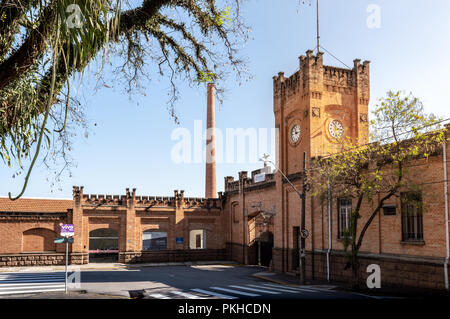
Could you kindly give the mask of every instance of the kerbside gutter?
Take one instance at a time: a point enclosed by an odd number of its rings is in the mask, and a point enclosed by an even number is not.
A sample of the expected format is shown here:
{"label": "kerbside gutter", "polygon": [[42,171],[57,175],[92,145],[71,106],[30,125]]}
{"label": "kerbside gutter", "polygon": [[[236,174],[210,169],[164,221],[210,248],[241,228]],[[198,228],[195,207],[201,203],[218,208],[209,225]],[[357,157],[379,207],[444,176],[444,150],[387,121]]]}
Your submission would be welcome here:
{"label": "kerbside gutter", "polygon": [[445,288],[450,291],[449,284],[448,267],[450,255],[450,250],[449,227],[449,214],[448,191],[448,183],[447,166],[446,143],[445,139],[444,138],[443,149],[443,153],[444,175],[444,186],[445,208],[445,215],[446,237],[446,256],[444,264],[445,284]]}

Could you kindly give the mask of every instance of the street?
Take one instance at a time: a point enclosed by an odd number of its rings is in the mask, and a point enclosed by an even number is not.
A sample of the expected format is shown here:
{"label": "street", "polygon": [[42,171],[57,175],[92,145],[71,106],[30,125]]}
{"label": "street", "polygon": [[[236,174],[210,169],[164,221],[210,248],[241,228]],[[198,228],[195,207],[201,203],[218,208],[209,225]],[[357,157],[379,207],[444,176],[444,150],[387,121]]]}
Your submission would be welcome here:
{"label": "street", "polygon": [[[132,298],[157,299],[299,299],[368,299],[373,297],[365,295],[335,290],[333,285],[307,286],[292,286],[282,285],[257,278],[251,275],[261,272],[263,268],[229,265],[194,265],[190,266],[139,267],[131,267],[104,269],[82,269],[81,271],[68,273],[70,282],[69,290],[84,290],[89,293],[102,294]],[[34,272],[29,270],[12,273],[0,273],[0,298],[19,298],[27,295],[46,292],[64,291],[64,272],[58,271],[51,272],[47,271]],[[77,281],[79,286],[72,283]]]}

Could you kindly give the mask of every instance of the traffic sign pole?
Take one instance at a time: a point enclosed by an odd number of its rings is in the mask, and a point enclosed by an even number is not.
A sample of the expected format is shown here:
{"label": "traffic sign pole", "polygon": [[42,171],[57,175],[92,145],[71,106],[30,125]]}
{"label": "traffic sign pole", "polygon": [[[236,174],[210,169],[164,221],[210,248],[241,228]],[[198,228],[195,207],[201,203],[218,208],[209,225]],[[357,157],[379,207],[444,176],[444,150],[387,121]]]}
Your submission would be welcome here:
{"label": "traffic sign pole", "polygon": [[67,295],[67,281],[68,265],[68,239],[67,237],[65,241],[66,243],[66,257],[65,274],[65,292]]}

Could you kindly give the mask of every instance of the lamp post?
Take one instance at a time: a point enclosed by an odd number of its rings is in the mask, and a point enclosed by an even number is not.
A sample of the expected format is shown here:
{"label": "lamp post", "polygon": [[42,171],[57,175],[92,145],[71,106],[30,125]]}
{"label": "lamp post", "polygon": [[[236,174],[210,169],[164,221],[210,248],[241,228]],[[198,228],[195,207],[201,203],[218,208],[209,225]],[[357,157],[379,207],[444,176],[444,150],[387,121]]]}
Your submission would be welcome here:
{"label": "lamp post", "polygon": [[301,213],[300,217],[301,223],[301,230],[299,234],[300,238],[299,253],[299,272],[300,284],[305,284],[305,240],[308,236],[308,232],[305,227],[305,223],[306,199],[305,201],[306,193],[306,183],[305,179],[306,173],[306,152],[304,152],[303,157],[303,174],[302,178],[303,182],[302,187],[302,192],[299,191],[295,186],[277,165],[269,159],[269,155],[265,154],[263,156],[260,160],[266,164],[271,163],[276,169],[290,185],[297,194],[301,200]]}

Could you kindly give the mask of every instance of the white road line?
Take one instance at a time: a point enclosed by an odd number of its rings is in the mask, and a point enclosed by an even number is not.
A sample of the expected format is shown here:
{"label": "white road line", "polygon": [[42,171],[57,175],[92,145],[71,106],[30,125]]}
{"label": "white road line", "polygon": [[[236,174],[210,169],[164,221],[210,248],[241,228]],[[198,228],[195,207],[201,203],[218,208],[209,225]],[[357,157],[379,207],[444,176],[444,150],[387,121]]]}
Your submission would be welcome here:
{"label": "white road line", "polygon": [[236,290],[223,288],[217,287],[210,287],[210,289],[219,290],[235,294],[238,294],[251,297],[257,297],[261,295],[255,294],[244,292],[238,291]]}
{"label": "white road line", "polygon": [[60,284],[64,284],[64,281],[60,281],[62,282],[47,283],[41,282],[31,283],[14,283],[4,284],[0,284],[0,290],[4,287],[17,286],[15,287],[26,286],[32,286],[45,285],[52,286]]}
{"label": "white road line", "polygon": [[267,290],[252,288],[236,285],[229,285],[229,287],[234,288],[247,290],[252,291],[263,293],[272,294],[279,294],[281,293]]}
{"label": "white road line", "polygon": [[149,294],[149,296],[150,296],[157,299],[170,299],[170,297],[160,294]]}
{"label": "white road line", "polygon": [[191,290],[196,292],[201,293],[208,295],[214,296],[226,299],[237,299],[237,297],[226,295],[211,291],[200,289],[191,289]]}
{"label": "white road line", "polygon": [[188,299],[205,299],[205,298],[191,294],[183,292],[177,291],[171,291],[171,293],[178,295],[179,295]]}
{"label": "white road line", "polygon": [[305,292],[309,292],[318,293],[318,291],[310,289],[304,288],[298,288],[289,286],[285,286],[270,284],[263,284],[263,285],[272,287],[276,287],[285,288],[297,291]]}
{"label": "white road line", "polygon": [[34,286],[16,287],[4,287],[6,288],[0,287],[0,291],[3,291],[15,289],[19,288],[23,290],[24,289],[28,290],[32,289],[41,288],[59,288],[63,287],[64,289],[65,285],[64,284],[60,285],[52,285]]}
{"label": "white road line", "polygon": [[272,287],[257,285],[249,284],[246,286],[250,286],[260,288],[272,290],[285,292],[294,293],[302,293],[299,291],[293,290],[282,288],[272,288]]}
{"label": "white road line", "polygon": [[41,292],[50,292],[63,291],[66,289],[62,288],[58,288],[60,289],[46,289],[34,290],[12,291],[0,291],[0,295],[21,294],[27,294]]}
{"label": "white road line", "polygon": [[31,277],[14,276],[0,277],[0,281],[7,280],[26,280],[36,278],[50,279],[53,278],[63,278],[66,276],[62,275],[57,275],[59,276],[29,276]]}
{"label": "white road line", "polygon": [[5,280],[0,282],[0,286],[7,283],[22,283],[41,282],[56,282],[65,281],[65,278],[60,278],[56,279],[37,279],[19,280]]}
{"label": "white road line", "polygon": [[[0,276],[17,276],[28,277],[45,276],[60,275],[64,275],[64,272],[60,272],[42,273],[19,273],[15,272],[17,273],[0,273]],[[73,271],[68,271],[71,272]]]}

